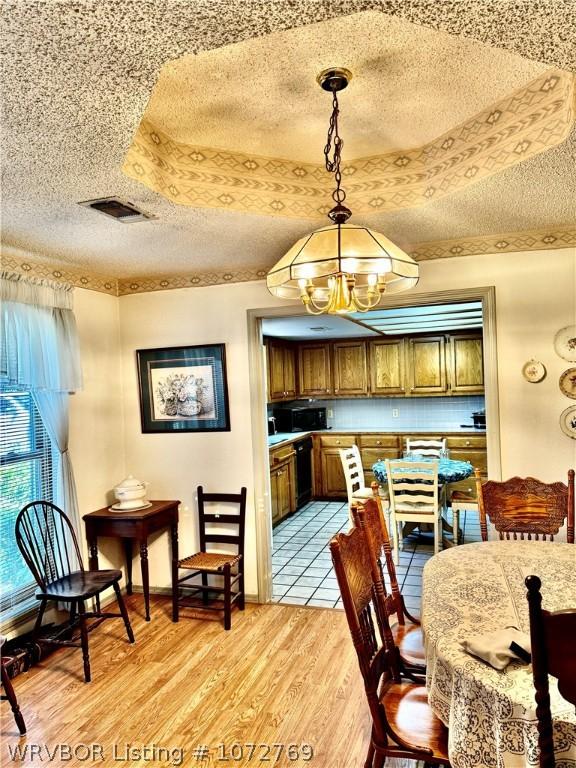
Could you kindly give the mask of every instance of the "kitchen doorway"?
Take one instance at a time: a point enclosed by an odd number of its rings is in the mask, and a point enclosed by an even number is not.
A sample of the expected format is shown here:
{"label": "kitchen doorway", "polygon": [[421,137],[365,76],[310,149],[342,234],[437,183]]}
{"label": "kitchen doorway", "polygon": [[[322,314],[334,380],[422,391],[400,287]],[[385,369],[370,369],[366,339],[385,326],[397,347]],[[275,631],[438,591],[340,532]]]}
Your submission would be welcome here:
{"label": "kitchen doorway", "polygon": [[[248,311],[253,451],[259,600],[265,603],[273,598],[273,539],[271,513],[271,491],[268,452],[268,413],[266,395],[266,375],[263,351],[263,328],[282,321],[293,322],[302,316],[302,307],[284,306]],[[337,595],[321,590],[333,590],[335,585],[327,582],[333,575],[320,573],[330,565],[327,557],[323,563],[317,556],[327,554],[320,550],[320,536],[331,535],[347,526],[345,501],[336,502],[325,498],[312,500],[310,508],[305,510],[309,518],[304,527],[308,526],[308,531],[292,531],[294,520],[289,518],[274,529],[280,548],[276,546],[274,567],[282,582],[290,581],[292,576],[297,577],[293,583],[285,585],[295,598],[294,586],[297,580],[312,578],[314,583],[298,585],[303,587],[301,601],[322,600],[337,602]],[[500,456],[494,288],[476,288],[389,298],[381,310],[420,307],[423,317],[433,306],[479,302],[481,307],[484,345],[484,364],[488,469],[490,477],[500,478]],[[308,326],[331,324],[331,317],[312,318],[304,315],[302,322]],[[307,565],[318,572],[308,576],[289,572],[285,569],[302,568]],[[305,554],[300,545],[309,534],[312,549]],[[316,554],[310,563],[292,563],[288,561],[309,559],[315,550]],[[357,337],[362,334],[353,327],[349,335]],[[373,402],[387,403],[387,398],[374,398]],[[449,324],[438,328],[439,333],[449,330]],[[475,526],[470,525],[470,536],[476,536]],[[412,561],[414,567],[419,567],[419,557]],[[412,556],[425,554],[413,550]],[[308,598],[308,593],[313,586],[313,593]]]}

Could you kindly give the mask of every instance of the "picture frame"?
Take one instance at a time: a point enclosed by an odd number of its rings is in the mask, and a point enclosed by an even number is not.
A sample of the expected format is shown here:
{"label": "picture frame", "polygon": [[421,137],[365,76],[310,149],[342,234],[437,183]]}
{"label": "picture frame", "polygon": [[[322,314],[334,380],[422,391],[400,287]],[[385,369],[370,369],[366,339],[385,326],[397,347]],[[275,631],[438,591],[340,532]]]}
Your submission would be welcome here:
{"label": "picture frame", "polygon": [[230,431],[230,423],[225,348],[224,344],[203,345],[136,350],[139,386],[142,433]]}

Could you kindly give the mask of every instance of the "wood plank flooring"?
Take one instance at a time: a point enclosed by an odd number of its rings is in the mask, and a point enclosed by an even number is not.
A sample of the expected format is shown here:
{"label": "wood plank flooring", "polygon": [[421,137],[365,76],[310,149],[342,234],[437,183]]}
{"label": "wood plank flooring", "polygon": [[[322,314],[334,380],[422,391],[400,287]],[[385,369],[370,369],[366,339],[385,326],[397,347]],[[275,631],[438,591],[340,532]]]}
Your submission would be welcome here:
{"label": "wood plank flooring", "polygon": [[[170,600],[153,596],[151,623],[143,622],[142,595],[127,599],[137,644],[128,645],[121,621],[107,621],[90,636],[92,683],[83,683],[81,651],[61,648],[39,666],[15,678],[14,687],[29,730],[26,737],[19,738],[8,703],[1,703],[2,740],[0,758],[1,765],[130,766],[258,766],[311,766],[315,768],[350,768],[363,765],[369,740],[370,720],[357,663],[343,611],[279,605],[247,605],[245,613],[234,611],[232,631],[226,633],[216,621],[190,619],[183,615],[178,625],[170,622]],[[276,749],[256,748],[251,756],[232,744],[311,745],[314,753],[312,759],[283,752],[276,762]],[[41,753],[17,759],[12,750],[25,745],[46,745],[51,751],[59,744],[68,744],[75,752],[70,760],[59,752],[50,763],[44,746]],[[86,757],[94,744],[96,752]]]}

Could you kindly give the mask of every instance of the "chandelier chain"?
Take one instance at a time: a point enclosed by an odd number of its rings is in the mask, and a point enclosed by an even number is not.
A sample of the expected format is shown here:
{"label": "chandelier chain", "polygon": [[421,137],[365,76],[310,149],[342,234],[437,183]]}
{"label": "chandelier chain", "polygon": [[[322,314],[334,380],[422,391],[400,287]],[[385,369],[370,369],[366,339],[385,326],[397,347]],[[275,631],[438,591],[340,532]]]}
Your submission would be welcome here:
{"label": "chandelier chain", "polygon": [[346,192],[341,187],[341,173],[340,166],[343,141],[340,137],[338,131],[338,125],[339,107],[337,95],[337,91],[333,91],[332,113],[330,118],[326,144],[324,149],[325,165],[327,171],[334,174],[336,184],[336,188],[332,193],[333,200],[337,203],[343,203],[346,198]]}

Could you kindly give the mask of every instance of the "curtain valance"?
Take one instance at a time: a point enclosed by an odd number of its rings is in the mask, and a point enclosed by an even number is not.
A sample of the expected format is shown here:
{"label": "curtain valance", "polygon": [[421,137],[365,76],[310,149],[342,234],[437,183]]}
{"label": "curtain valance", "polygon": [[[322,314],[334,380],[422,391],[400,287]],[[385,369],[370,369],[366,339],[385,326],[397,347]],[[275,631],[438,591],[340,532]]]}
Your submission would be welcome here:
{"label": "curtain valance", "polygon": [[48,281],[34,282],[21,277],[4,273],[0,279],[1,315],[1,340],[0,375],[10,382],[34,391],[73,392],[82,387],[82,380],[77,329],[72,307],[73,294],[70,286],[62,286]]}

